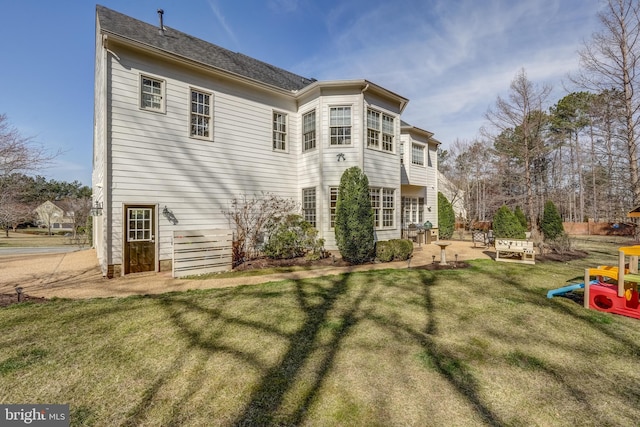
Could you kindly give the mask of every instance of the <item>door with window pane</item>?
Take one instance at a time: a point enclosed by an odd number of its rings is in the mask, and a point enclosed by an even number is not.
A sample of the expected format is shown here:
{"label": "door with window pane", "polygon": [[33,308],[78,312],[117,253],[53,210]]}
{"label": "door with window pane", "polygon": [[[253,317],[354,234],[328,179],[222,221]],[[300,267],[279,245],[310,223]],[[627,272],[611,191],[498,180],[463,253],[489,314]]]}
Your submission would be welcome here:
{"label": "door with window pane", "polygon": [[125,210],[126,219],[125,234],[124,257],[124,274],[151,271],[155,271],[155,253],[156,253],[154,232],[155,228],[155,206],[127,206]]}

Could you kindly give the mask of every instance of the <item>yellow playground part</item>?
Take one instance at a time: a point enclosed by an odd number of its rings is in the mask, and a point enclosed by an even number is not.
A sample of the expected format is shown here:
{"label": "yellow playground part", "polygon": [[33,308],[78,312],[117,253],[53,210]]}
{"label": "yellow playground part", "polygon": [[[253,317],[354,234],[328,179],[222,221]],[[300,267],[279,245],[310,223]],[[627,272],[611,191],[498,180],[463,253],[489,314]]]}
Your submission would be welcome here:
{"label": "yellow playground part", "polygon": [[[600,266],[596,268],[585,268],[584,285],[584,308],[593,308],[633,317],[640,318],[640,312],[638,308],[638,285],[640,281],[640,275],[638,271],[638,259],[640,255],[640,245],[619,248],[619,259],[618,266]],[[591,283],[590,277],[598,277],[597,283]],[[603,281],[604,277],[613,281]],[[627,264],[627,257],[630,258]]]}

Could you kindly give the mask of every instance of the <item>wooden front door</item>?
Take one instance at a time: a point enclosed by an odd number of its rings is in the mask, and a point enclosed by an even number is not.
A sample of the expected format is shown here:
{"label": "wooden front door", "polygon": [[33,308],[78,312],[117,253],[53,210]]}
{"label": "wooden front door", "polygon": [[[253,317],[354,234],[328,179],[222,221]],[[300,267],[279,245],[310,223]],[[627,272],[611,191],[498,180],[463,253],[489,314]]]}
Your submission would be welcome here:
{"label": "wooden front door", "polygon": [[127,206],[125,214],[126,216],[126,223],[124,253],[124,274],[152,271],[155,271],[155,256],[156,252],[155,243],[155,206]]}

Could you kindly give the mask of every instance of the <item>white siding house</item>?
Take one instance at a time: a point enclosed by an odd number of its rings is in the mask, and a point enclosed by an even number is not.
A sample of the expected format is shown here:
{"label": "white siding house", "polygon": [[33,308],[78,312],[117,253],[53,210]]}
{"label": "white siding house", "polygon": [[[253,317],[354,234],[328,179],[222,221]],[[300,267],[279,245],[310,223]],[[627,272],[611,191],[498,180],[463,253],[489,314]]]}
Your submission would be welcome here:
{"label": "white siding house", "polygon": [[[162,261],[172,260],[172,230],[231,227],[223,213],[234,198],[267,192],[294,199],[315,212],[315,225],[329,250],[336,247],[331,220],[331,199],[345,169],[358,165],[369,179],[376,218],[376,238],[380,241],[399,237],[408,217],[414,222],[430,220],[437,228],[437,170],[435,150],[438,144],[431,133],[400,122],[407,99],[366,80],[330,81],[321,82],[300,76],[165,27],[148,24],[97,5],[96,26],[93,184],[94,203],[103,205],[102,215],[94,217],[94,240],[104,276],[141,271],[160,271]],[[404,161],[411,152],[411,143],[423,147],[424,163],[407,165]],[[423,216],[403,213],[402,202],[406,195],[424,207],[410,207]]]}

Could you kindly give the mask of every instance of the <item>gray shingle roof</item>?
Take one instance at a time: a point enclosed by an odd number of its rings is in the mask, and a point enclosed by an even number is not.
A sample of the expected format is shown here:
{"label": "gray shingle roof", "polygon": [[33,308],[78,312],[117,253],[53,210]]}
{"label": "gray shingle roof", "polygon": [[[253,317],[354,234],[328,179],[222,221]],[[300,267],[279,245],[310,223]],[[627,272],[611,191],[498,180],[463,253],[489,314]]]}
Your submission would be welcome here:
{"label": "gray shingle roof", "polygon": [[205,65],[217,68],[257,81],[289,91],[300,90],[316,80],[303,77],[266,63],[242,54],[230,51],[221,47],[165,26],[164,35],[160,34],[159,27],[143,22],[97,4],[96,8],[99,24],[102,31],[126,38],[151,47],[201,63]]}

